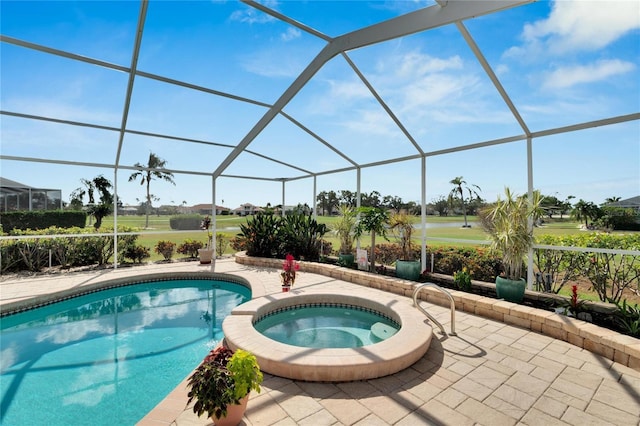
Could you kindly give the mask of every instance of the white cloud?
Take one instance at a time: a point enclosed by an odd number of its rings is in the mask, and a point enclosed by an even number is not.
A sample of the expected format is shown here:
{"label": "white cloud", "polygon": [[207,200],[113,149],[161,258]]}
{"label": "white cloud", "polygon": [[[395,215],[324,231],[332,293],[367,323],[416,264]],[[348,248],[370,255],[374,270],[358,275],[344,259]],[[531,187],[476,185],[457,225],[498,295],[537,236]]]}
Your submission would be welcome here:
{"label": "white cloud", "polygon": [[[243,5],[245,7],[241,10],[238,10],[232,13],[230,17],[231,20],[246,23],[253,24],[255,23],[260,24],[270,22],[276,20],[272,16],[265,13],[259,10],[249,6]],[[259,2],[270,8],[275,10],[279,4],[277,1],[269,0]]]}
{"label": "white cloud", "polygon": [[301,35],[301,31],[296,28],[293,27],[289,27],[285,33],[281,34],[281,39],[286,42],[300,37]]}
{"label": "white cloud", "polygon": [[629,62],[613,59],[615,60],[601,60],[593,64],[562,67],[558,68],[547,75],[543,85],[547,89],[558,89],[570,87],[577,84],[588,83],[604,80],[616,75],[627,73],[635,69],[635,65]]}
{"label": "white cloud", "polygon": [[629,32],[640,28],[640,3],[634,0],[599,0],[595,1],[573,0],[553,1],[551,13],[547,19],[541,20],[525,25],[523,32],[525,46],[512,48],[507,52],[510,54],[538,52],[542,49],[553,54],[562,54],[568,52],[597,50],[606,46],[620,38]]}

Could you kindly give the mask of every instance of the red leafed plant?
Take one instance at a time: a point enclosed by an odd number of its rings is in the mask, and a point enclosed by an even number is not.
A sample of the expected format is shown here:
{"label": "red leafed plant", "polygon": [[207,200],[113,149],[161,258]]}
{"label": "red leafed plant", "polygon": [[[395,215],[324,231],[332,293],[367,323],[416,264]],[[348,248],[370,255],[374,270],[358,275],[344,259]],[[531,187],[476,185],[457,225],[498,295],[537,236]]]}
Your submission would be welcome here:
{"label": "red leafed plant", "polygon": [[281,273],[281,280],[283,286],[292,286],[295,282],[296,277],[296,273],[299,269],[299,264],[294,258],[292,254],[287,254],[283,263],[283,269]]}

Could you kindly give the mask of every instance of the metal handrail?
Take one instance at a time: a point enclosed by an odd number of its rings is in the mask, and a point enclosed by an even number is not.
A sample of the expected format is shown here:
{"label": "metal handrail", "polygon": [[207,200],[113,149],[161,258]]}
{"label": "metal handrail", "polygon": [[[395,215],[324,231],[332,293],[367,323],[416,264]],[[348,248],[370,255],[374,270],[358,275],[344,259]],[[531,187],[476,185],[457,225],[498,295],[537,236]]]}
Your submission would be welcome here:
{"label": "metal handrail", "polygon": [[419,292],[422,288],[427,286],[435,288],[446,295],[450,299],[451,305],[451,330],[450,335],[455,336],[457,335],[455,331],[455,303],[453,298],[450,293],[437,285],[432,283],[423,283],[416,287],[413,293],[413,301],[414,305],[432,321],[438,326],[442,334],[447,334],[442,324],[426,311],[423,307],[418,304],[417,300],[417,296]]}

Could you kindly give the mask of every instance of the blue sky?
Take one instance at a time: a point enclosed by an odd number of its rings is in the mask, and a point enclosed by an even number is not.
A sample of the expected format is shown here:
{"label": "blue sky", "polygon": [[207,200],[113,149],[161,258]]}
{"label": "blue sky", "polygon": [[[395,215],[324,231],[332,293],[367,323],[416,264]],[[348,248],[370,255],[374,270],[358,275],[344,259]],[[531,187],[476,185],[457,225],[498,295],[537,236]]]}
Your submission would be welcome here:
{"label": "blue sky", "polygon": [[[224,145],[218,146],[126,133],[118,161],[123,167],[146,162],[150,151],[167,161],[167,168],[183,173],[175,173],[176,186],[155,181],[151,188],[161,204],[194,204],[211,202],[211,173],[242,139],[322,49],[326,41],[239,2],[229,1],[149,1],[137,70],[234,95],[234,100],[191,90],[140,76],[135,79],[126,129],[177,136]],[[451,25],[350,51],[327,62],[282,110],[358,165],[417,154],[416,149],[347,62],[351,60],[426,154],[453,147],[520,135],[524,133],[455,26]],[[636,1],[540,1],[463,22],[531,131],[535,132],[640,112],[640,4]],[[119,128],[122,122],[128,74],[5,43],[0,44],[1,110]],[[562,199],[570,195],[598,203],[611,196],[626,198],[640,195],[640,123],[635,121],[533,139],[533,175],[535,188]],[[129,68],[140,6],[138,1],[34,1],[1,1],[1,35]],[[1,155],[111,165],[118,159],[118,132],[59,124],[1,115]],[[481,188],[481,196],[491,202],[507,185],[521,193],[527,189],[526,143],[517,142],[427,157],[427,202],[451,191],[450,180],[458,176]],[[263,159],[262,154],[314,173],[350,167],[350,162],[280,114],[247,147],[258,155],[242,153],[223,174],[273,178],[303,176],[300,170]],[[430,1],[267,1],[263,4],[331,38],[434,4]],[[0,160],[0,175],[36,187],[61,188],[65,202],[83,179],[102,175],[114,181],[113,169],[105,168]],[[362,191],[399,196],[405,201],[420,201],[420,160],[362,168]],[[260,205],[281,203],[282,184],[278,182],[219,177],[216,203],[234,208],[245,202]],[[318,176],[317,191],[356,189],[355,171]],[[313,203],[313,179],[301,179],[286,184],[286,204]],[[142,186],[127,182],[131,170],[118,171],[118,195],[127,204],[136,204],[145,197]]]}

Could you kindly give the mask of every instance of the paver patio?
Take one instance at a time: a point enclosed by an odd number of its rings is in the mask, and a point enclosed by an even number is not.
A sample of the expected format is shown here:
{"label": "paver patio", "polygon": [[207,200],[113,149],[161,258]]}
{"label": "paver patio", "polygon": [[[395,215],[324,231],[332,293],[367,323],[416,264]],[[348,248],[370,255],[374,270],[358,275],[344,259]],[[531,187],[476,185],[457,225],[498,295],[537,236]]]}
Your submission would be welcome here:
{"label": "paver patio", "polygon": [[[315,383],[290,380],[266,374],[261,393],[252,393],[244,421],[244,425],[493,425],[640,425],[640,372],[566,342],[490,319],[458,311],[456,315],[456,336],[443,336],[436,330],[429,350],[424,357],[409,368],[392,375],[372,380],[343,383]],[[0,304],[93,284],[102,281],[161,272],[210,271],[209,267],[193,262],[178,262],[95,272],[15,278],[3,277],[0,283]],[[186,406],[186,388],[183,382],[154,410],[140,421],[139,425],[211,425],[210,419],[196,417]],[[279,271],[236,264],[233,259],[217,260],[216,271],[242,276],[252,283],[254,297],[280,292]],[[320,287],[324,290],[354,285],[364,294],[374,290],[314,273],[299,273],[294,291],[304,291]],[[450,310],[422,301],[423,306],[449,330]],[[410,297],[396,296],[399,303],[411,303]]]}

